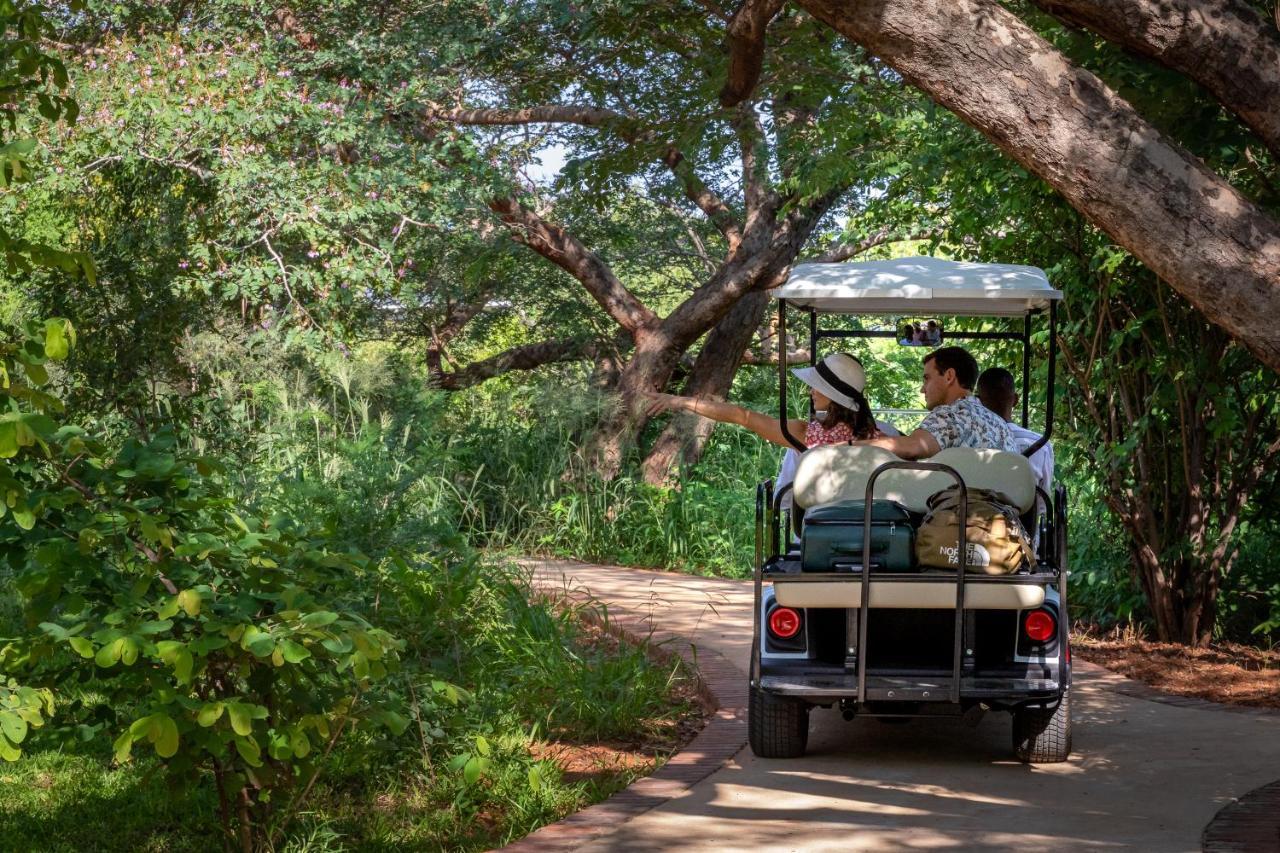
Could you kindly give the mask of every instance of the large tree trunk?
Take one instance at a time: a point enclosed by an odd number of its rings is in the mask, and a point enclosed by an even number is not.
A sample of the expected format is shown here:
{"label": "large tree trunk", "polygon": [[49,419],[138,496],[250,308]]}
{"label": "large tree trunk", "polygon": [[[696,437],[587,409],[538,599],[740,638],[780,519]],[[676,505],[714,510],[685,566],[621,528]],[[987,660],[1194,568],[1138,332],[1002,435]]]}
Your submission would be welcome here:
{"label": "large tree trunk", "polygon": [[[770,299],[767,292],[753,292],[742,298],[708,335],[682,390],[684,396],[724,401],[730,389],[745,352],[762,320]],[[687,414],[679,414],[672,418],[655,443],[643,464],[644,479],[651,484],[668,483],[679,467],[693,466],[700,459],[715,425],[711,420]]]}
{"label": "large tree trunk", "polygon": [[1280,224],[1175,143],[1162,135],[1092,73],[1084,72],[995,0],[799,0],[800,5],[895,68],[908,80],[984,134],[1005,152],[1060,192],[1068,202],[1182,294],[1210,320],[1235,337],[1269,367],[1280,370],[1280,260]]}
{"label": "large tree trunk", "polygon": [[1068,24],[1086,27],[1106,39],[1182,73],[1201,84],[1257,134],[1273,153],[1280,154],[1280,30],[1245,0],[1034,0],[1036,5]]}

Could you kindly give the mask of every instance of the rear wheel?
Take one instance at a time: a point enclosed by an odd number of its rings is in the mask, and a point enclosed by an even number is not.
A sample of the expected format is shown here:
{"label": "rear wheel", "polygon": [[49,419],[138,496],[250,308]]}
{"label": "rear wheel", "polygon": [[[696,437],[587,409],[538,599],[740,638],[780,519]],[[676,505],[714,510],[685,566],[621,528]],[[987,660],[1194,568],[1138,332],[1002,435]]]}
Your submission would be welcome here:
{"label": "rear wheel", "polygon": [[764,758],[795,758],[803,755],[807,746],[809,706],[801,700],[769,693],[756,686],[751,686],[748,713],[749,742],[754,755]]}
{"label": "rear wheel", "polygon": [[1068,688],[1063,694],[1059,703],[1054,708],[1028,707],[1017,710],[1013,715],[1013,740],[1014,750],[1018,758],[1025,763],[1053,763],[1066,761],[1071,751],[1072,737],[1070,702],[1070,692]]}

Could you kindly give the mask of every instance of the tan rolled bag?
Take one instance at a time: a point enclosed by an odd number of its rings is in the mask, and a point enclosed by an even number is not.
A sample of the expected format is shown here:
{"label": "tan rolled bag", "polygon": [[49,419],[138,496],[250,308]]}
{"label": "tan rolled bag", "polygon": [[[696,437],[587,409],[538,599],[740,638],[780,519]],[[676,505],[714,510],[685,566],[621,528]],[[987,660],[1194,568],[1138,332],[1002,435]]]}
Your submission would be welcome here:
{"label": "tan rolled bag", "polygon": [[[1017,511],[1000,492],[981,489],[968,489],[966,538],[968,543],[967,570],[992,575],[1010,574],[1033,562],[1034,551]],[[928,511],[916,535],[917,562],[921,568],[958,570],[959,512],[959,486],[952,486],[931,496],[927,503]]]}

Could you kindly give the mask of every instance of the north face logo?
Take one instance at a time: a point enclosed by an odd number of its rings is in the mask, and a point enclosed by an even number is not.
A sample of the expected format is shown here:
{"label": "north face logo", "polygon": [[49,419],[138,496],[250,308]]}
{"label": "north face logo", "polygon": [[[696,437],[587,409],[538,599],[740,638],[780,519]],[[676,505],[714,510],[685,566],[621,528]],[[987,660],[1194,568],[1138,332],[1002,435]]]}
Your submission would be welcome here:
{"label": "north face logo", "polygon": [[[984,546],[978,543],[968,542],[967,547],[967,566],[983,567],[988,566],[992,563],[990,555]],[[949,565],[959,566],[958,546],[939,546],[939,552],[945,556]]]}

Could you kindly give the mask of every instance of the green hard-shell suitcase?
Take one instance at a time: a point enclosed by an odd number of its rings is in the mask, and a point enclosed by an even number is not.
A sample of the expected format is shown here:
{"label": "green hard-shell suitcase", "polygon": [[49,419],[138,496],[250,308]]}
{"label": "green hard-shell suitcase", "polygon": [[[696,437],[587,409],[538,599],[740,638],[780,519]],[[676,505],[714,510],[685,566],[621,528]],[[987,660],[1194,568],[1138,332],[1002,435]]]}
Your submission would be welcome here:
{"label": "green hard-shell suitcase", "polygon": [[[863,551],[863,534],[864,500],[850,500],[813,508],[805,513],[802,537],[802,572],[842,572],[861,571]],[[871,554],[872,572],[910,572],[916,570],[915,553],[915,531],[910,513],[899,503],[886,500],[873,500],[871,512]]]}

